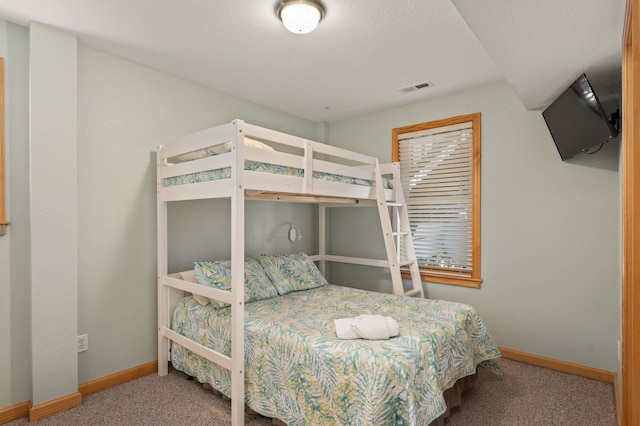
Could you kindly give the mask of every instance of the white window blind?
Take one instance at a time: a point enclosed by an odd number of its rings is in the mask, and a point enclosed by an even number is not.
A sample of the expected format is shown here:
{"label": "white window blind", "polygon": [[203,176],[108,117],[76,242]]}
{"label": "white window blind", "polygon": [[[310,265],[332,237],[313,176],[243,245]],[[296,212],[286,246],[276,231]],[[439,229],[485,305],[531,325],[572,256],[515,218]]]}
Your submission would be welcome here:
{"label": "white window blind", "polygon": [[473,132],[472,121],[457,124],[398,134],[398,145],[402,182],[416,253],[420,267],[429,269],[437,273],[462,276],[471,276],[473,267]]}

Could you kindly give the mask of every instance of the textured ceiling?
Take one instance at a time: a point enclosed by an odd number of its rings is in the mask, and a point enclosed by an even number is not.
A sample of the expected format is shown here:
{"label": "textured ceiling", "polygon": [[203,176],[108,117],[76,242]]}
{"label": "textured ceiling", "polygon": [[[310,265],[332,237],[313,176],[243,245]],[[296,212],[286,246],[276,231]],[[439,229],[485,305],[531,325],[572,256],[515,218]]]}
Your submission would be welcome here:
{"label": "textured ceiling", "polygon": [[[606,91],[615,92],[619,87],[625,0],[513,0],[509,1],[445,0],[323,0],[327,14],[316,31],[307,35],[294,35],[285,30],[274,14],[275,0],[0,0],[0,17],[22,25],[35,21],[75,34],[82,44],[149,67],[193,81],[231,95],[314,121],[333,121],[504,81],[509,83],[528,108],[544,107],[581,73],[585,72]],[[433,83],[429,88],[406,93],[399,89],[426,82]]]}

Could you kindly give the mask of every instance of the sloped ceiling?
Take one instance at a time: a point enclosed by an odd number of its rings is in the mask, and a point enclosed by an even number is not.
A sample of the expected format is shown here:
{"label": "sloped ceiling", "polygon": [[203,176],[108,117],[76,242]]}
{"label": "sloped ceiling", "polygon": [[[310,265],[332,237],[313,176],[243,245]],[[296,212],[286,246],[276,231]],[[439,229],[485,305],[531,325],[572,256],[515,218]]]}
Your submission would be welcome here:
{"label": "sloped ceiling", "polygon": [[[322,0],[327,14],[316,31],[307,35],[291,34],[284,29],[274,12],[276,0],[0,0],[0,18],[26,26],[33,20],[77,35],[82,44],[149,67],[196,82],[219,91],[313,121],[334,121],[504,81],[509,83],[527,108],[541,108],[547,105],[581,73],[586,71],[597,91],[619,92],[625,0],[515,0],[511,1],[443,0]],[[428,88],[407,92],[400,89],[427,82],[432,83]]]}
{"label": "sloped ceiling", "polygon": [[539,109],[547,106],[582,73],[586,74],[601,96],[619,94],[621,86],[622,36],[624,23],[625,1],[609,1],[587,0],[569,1],[545,0],[500,2],[496,1],[452,0],[452,1],[505,78],[528,109]]}

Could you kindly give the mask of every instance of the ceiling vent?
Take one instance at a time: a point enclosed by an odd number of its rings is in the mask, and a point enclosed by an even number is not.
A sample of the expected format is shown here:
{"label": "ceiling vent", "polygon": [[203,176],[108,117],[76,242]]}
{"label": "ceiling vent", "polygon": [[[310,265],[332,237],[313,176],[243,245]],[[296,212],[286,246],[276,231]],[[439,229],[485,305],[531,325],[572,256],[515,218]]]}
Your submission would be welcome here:
{"label": "ceiling vent", "polygon": [[407,93],[426,88],[432,86],[432,82],[426,82],[414,85],[413,85],[399,89],[402,92]]}

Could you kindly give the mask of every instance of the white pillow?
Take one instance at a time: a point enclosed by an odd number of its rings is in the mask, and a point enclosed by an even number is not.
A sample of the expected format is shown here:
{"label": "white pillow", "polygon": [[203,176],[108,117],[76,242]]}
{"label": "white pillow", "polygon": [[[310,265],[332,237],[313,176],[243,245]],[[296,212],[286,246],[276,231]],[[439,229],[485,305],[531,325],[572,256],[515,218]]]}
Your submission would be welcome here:
{"label": "white pillow", "polygon": [[[207,157],[210,156],[225,153],[231,151],[232,143],[233,142],[229,141],[228,142],[199,150],[190,152],[173,157],[176,160],[180,162],[185,161],[189,161]],[[270,146],[261,142],[244,137],[245,146],[272,151],[275,150]]]}
{"label": "white pillow", "polygon": [[195,282],[194,279],[194,270],[191,270],[187,271],[179,272],[179,274],[182,280],[190,282]]}
{"label": "white pillow", "polygon": [[[190,270],[188,271],[184,271],[179,273],[179,274],[184,281],[192,282],[193,284],[195,281],[194,274],[194,270]],[[203,306],[205,306],[210,303],[210,299],[207,297],[195,294],[192,294],[193,297],[197,302]]]}
{"label": "white pillow", "polygon": [[[245,145],[245,146],[255,148],[262,149],[266,150],[273,151],[275,149],[270,146],[259,141],[244,137]],[[231,150],[231,142],[226,142],[226,143],[222,145],[226,146],[228,144],[227,152]]]}

